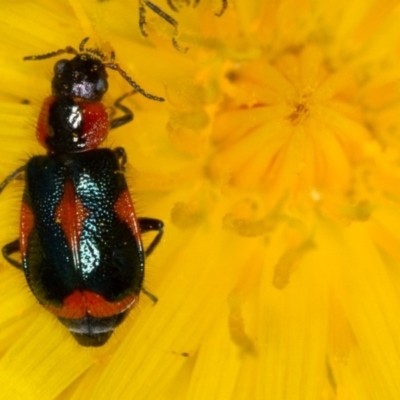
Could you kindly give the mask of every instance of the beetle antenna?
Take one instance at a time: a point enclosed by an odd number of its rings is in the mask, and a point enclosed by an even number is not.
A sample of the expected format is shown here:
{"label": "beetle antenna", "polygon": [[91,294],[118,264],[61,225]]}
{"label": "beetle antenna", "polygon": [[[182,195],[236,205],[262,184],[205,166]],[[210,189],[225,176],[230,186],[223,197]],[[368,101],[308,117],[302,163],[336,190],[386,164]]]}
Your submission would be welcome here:
{"label": "beetle antenna", "polygon": [[84,48],[86,43],[88,42],[89,38],[90,37],[88,37],[84,38],[80,43],[79,46],[79,50],[81,53],[85,51],[85,49]]}
{"label": "beetle antenna", "polygon": [[147,98],[151,100],[163,102],[161,101],[165,101],[165,99],[148,93],[142,88],[131,78],[127,75],[125,71],[121,69],[119,65],[116,63],[104,63],[104,66],[117,71],[135,90]]}
{"label": "beetle antenna", "polygon": [[48,53],[40,55],[27,56],[22,59],[25,60],[35,60],[33,61],[41,60],[54,57],[63,54],[70,54],[77,55],[78,51],[72,47],[71,46],[67,46],[66,48],[55,51]]}

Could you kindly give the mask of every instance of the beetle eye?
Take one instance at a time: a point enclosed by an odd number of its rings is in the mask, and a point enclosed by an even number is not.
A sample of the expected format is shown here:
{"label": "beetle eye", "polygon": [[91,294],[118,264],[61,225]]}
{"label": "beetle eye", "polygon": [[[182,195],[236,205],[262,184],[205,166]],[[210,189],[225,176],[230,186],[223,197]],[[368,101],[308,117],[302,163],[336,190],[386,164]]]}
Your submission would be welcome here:
{"label": "beetle eye", "polygon": [[60,75],[64,71],[65,67],[69,61],[65,59],[63,59],[58,61],[57,61],[55,65],[54,66],[54,72],[56,75]]}
{"label": "beetle eye", "polygon": [[99,78],[96,83],[96,90],[98,93],[105,92],[107,89],[107,83],[105,79],[101,78]]}

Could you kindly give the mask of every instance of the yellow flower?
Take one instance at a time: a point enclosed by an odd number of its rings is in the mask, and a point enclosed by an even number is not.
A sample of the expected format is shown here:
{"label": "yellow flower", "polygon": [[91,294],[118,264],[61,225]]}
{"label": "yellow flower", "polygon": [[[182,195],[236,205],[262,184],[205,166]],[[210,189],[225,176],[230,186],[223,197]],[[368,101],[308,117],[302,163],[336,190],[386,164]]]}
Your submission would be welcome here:
{"label": "yellow flower", "polygon": [[[75,45],[89,35],[91,46],[99,45],[104,51],[115,50],[117,62],[148,92],[167,98],[163,105],[136,95],[126,100],[135,113],[134,122],[111,132],[105,146],[125,146],[130,166],[127,174],[139,216],[161,218],[166,224],[164,240],[147,262],[145,287],[160,299],[155,306],[146,296],[103,348],[81,348],[58,321],[40,306],[29,291],[22,273],[3,262],[0,272],[0,396],[5,399],[276,399],[398,399],[400,395],[400,321],[400,167],[399,6],[393,1],[340,0],[330,5],[321,0],[231,0],[220,18],[222,1],[172,1],[177,13],[161,0],[156,4],[178,21],[178,31],[147,8],[146,38],[141,37],[138,25],[138,3],[130,0],[88,1],[6,1],[1,7],[1,108],[2,178],[25,162],[33,154],[44,154],[35,137],[35,122],[42,102],[49,93],[54,59],[24,63],[21,58]],[[15,182],[1,194],[1,246],[18,237],[18,213],[23,182]],[[110,71],[110,89],[105,102],[111,106],[114,99],[131,89],[121,77]],[[172,36],[183,50],[178,52],[171,43]]]}

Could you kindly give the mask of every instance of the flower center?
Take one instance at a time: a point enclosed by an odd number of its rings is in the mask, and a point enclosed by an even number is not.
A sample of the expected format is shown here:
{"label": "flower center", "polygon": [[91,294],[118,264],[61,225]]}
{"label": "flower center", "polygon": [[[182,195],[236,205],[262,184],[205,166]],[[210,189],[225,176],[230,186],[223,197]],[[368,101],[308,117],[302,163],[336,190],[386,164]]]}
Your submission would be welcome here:
{"label": "flower center", "polygon": [[366,186],[366,181],[359,185],[359,179],[365,179],[360,172],[364,161],[364,147],[371,139],[359,105],[356,78],[350,67],[335,70],[318,47],[310,45],[300,49],[291,49],[272,60],[265,56],[239,65],[229,71],[224,88],[227,99],[216,121],[213,134],[214,152],[210,161],[209,170],[212,179],[238,191],[256,191],[263,194],[266,204],[271,208],[283,202],[301,213],[323,207],[330,215],[343,214],[343,208],[357,206],[360,201],[365,205],[365,194],[360,186]]}

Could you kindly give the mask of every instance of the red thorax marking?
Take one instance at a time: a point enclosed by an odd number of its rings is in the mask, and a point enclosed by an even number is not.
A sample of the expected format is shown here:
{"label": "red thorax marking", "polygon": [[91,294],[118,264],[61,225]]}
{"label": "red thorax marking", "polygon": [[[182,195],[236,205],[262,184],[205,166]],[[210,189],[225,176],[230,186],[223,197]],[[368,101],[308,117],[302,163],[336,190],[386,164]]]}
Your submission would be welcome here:
{"label": "red thorax marking", "polygon": [[84,118],[83,119],[83,137],[86,142],[86,150],[97,148],[101,142],[105,139],[109,131],[109,121],[107,109],[105,107],[101,102],[79,102]]}
{"label": "red thorax marking", "polygon": [[[102,141],[106,138],[109,130],[109,117],[106,107],[101,102],[83,101],[75,98],[76,103],[78,104],[83,116],[82,136],[81,138],[86,142],[83,150],[85,151],[97,148]],[[47,149],[50,150],[46,142],[49,136],[52,136],[49,124],[49,109],[56,100],[56,96],[50,96],[44,101],[39,115],[36,132],[38,141]]]}

